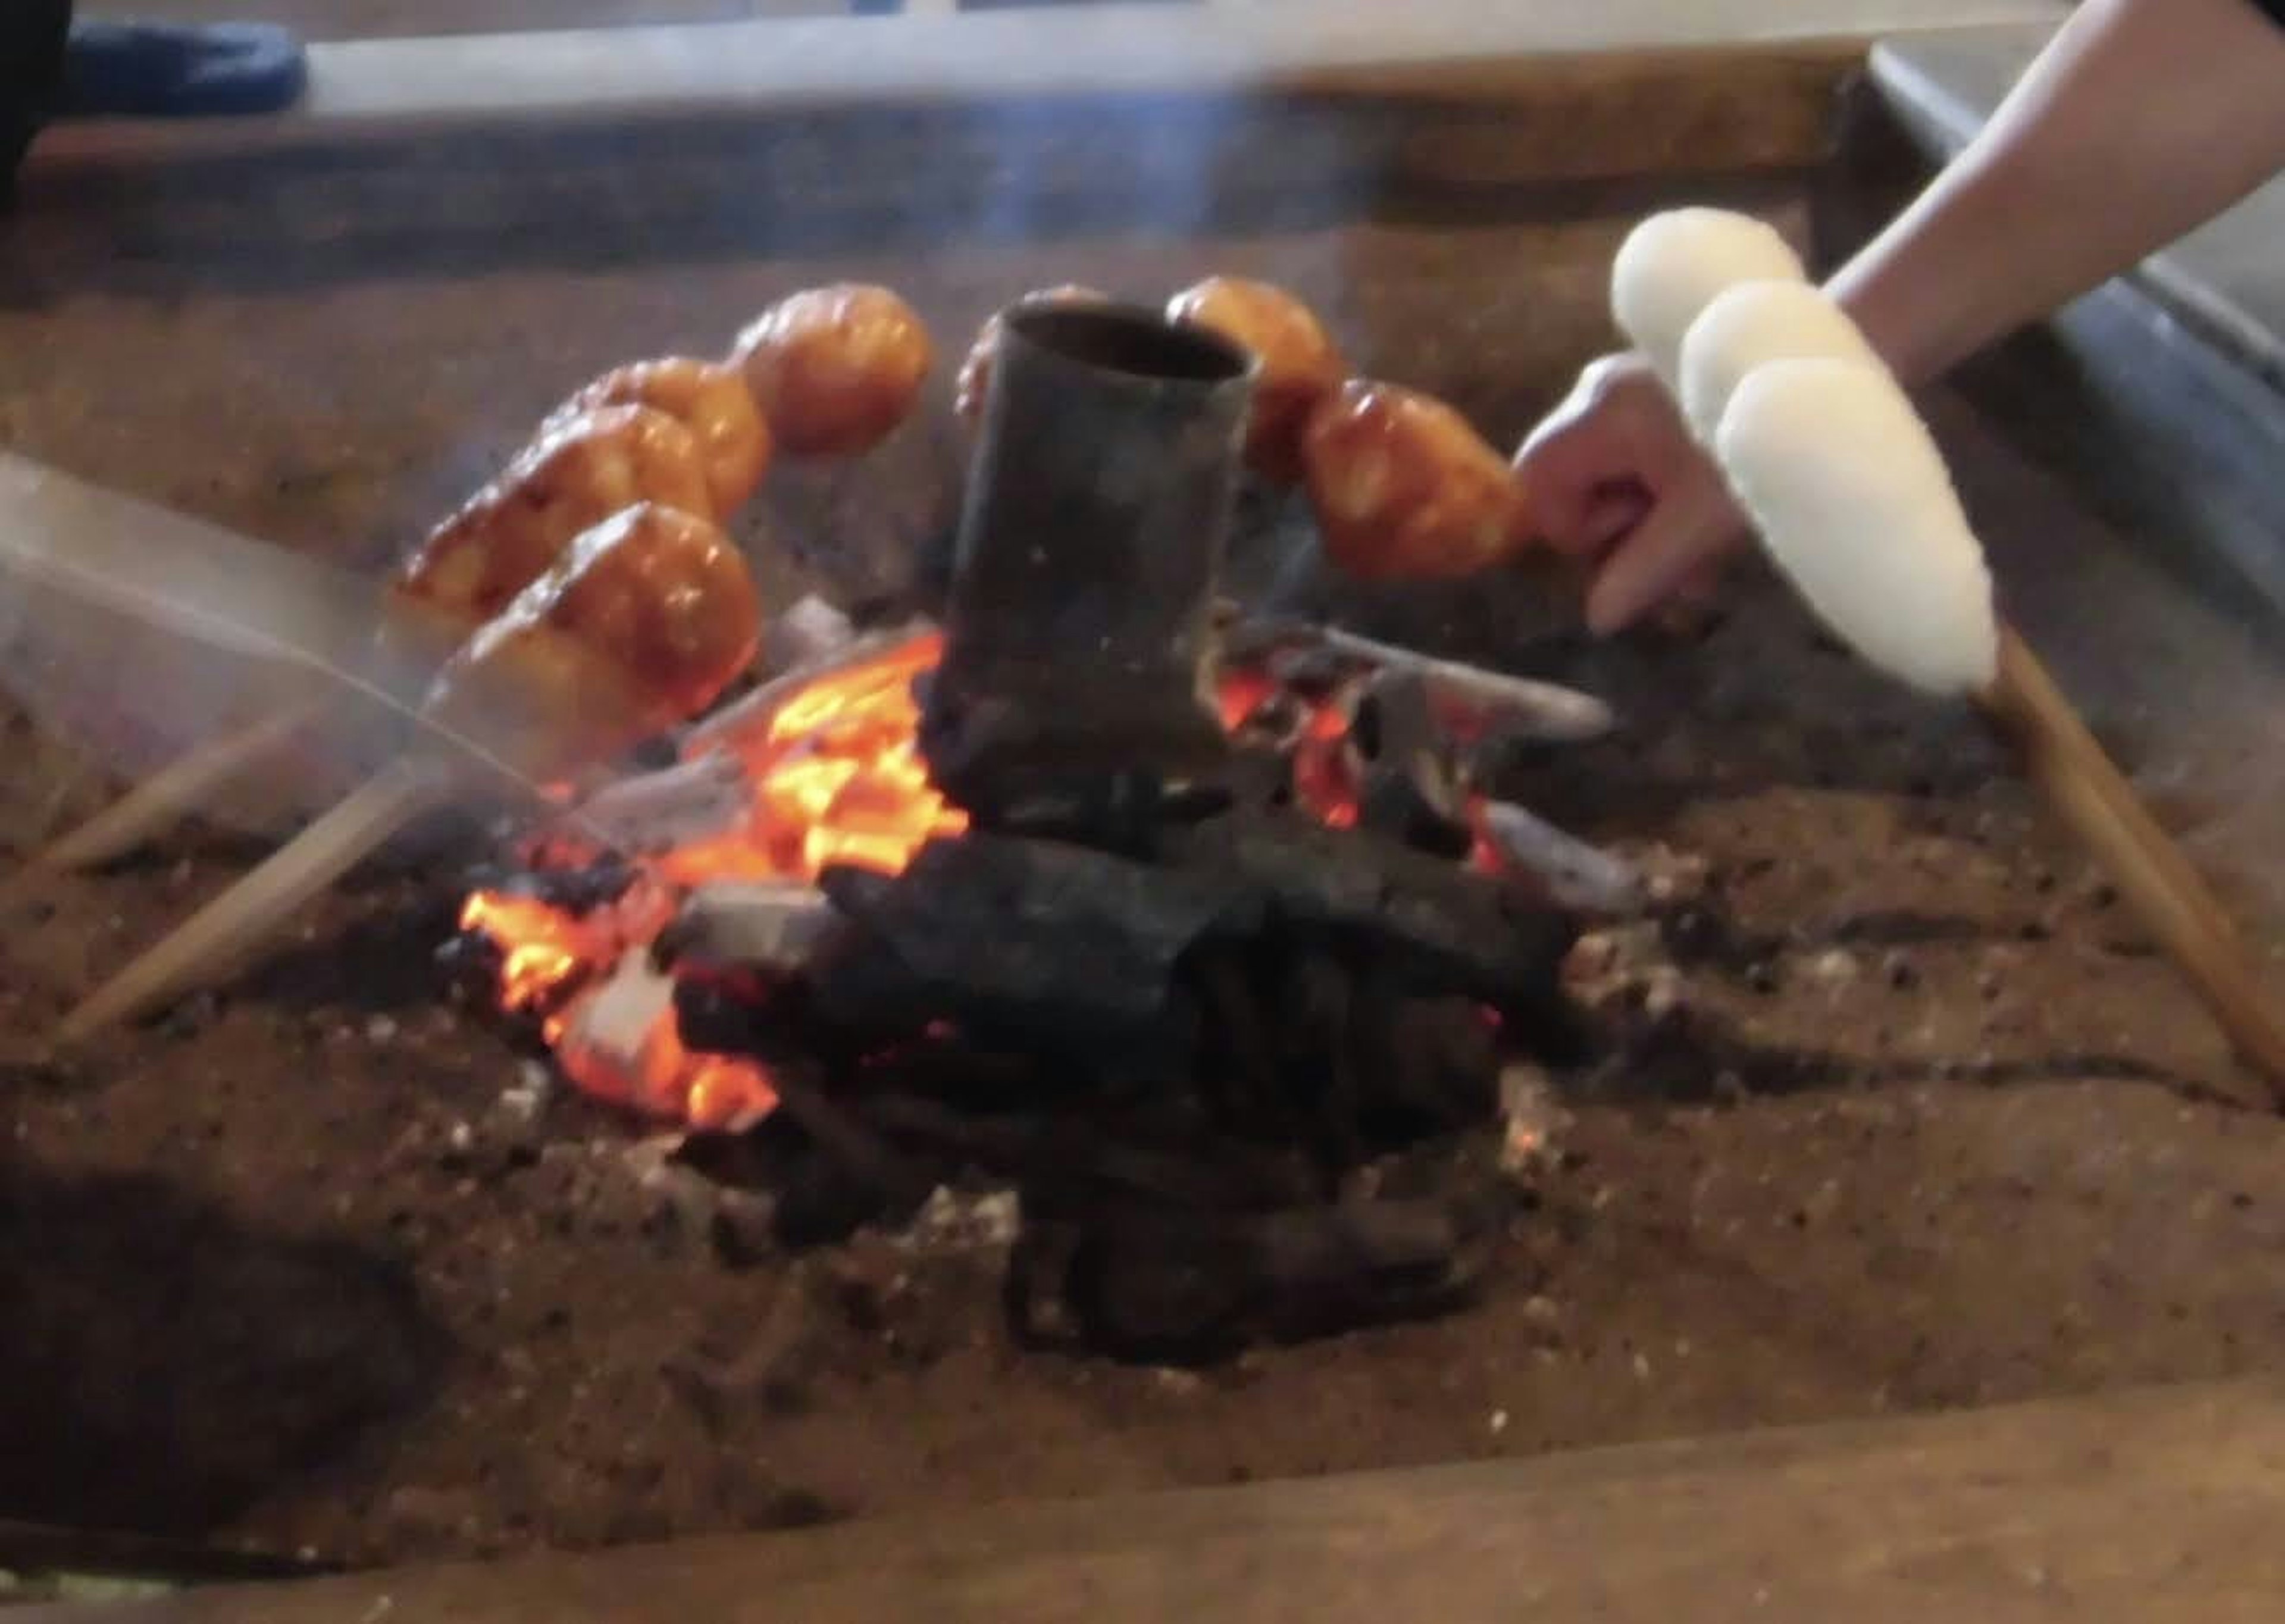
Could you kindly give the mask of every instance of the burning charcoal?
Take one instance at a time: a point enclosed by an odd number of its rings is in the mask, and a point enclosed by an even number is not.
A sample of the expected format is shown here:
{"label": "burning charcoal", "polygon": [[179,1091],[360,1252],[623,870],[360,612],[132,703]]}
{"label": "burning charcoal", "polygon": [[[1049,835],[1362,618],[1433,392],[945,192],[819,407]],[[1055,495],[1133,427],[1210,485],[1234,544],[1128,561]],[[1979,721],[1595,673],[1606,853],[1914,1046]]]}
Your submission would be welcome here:
{"label": "burning charcoal", "polygon": [[856,632],[850,616],[814,593],[803,597],[779,616],[766,634],[763,655],[773,669],[782,671],[813,669],[836,655],[855,640]]}
{"label": "burning charcoal", "polygon": [[792,883],[765,880],[723,880],[702,884],[687,897],[676,920],[659,938],[654,948],[661,964],[700,972],[749,971],[772,981],[786,981],[799,976],[841,924],[840,915],[820,890]]}
{"label": "burning charcoal", "polygon": [[1173,995],[1175,962],[1204,938],[1248,931],[1259,926],[1260,904],[1249,887],[1213,876],[1155,869],[1082,848],[972,833],[928,844],[903,874],[891,879],[849,869],[828,870],[823,889],[860,929],[820,955],[810,974],[818,1008],[828,1019],[859,1031],[896,1031],[938,1019],[1097,1063],[1148,1056],[1153,1065],[1188,1046],[1190,1016]]}
{"label": "burning charcoal", "polygon": [[1348,739],[1356,764],[1358,825],[1420,851],[1457,860],[1472,850],[1474,837],[1466,821],[1466,790],[1449,741],[1436,723],[1426,683],[1417,672],[1394,671],[1375,676],[1360,696]]}
{"label": "burning charcoal", "polygon": [[1225,641],[1225,656],[1233,660],[1268,655],[1281,679],[1298,687],[1302,658],[1310,655],[1380,671],[1409,671],[1422,678],[1439,711],[1448,721],[1466,720],[1471,730],[1566,743],[1587,742],[1608,735],[1618,725],[1610,707],[1599,699],[1558,685],[1429,656],[1326,625],[1300,621],[1266,619],[1242,623],[1231,628]]}
{"label": "burning charcoal", "polygon": [[530,899],[577,918],[618,902],[640,878],[640,870],[616,853],[608,853],[575,867],[480,868],[468,876],[464,889]]}
{"label": "burning charcoal", "polygon": [[708,756],[608,785],[578,807],[579,832],[568,837],[575,843],[581,836],[602,843],[616,851],[637,853],[662,851],[729,835],[743,828],[752,815],[754,788],[735,756]]}
{"label": "burning charcoal", "polygon": [[717,752],[742,753],[762,749],[779,714],[788,702],[822,682],[895,657],[935,637],[930,623],[919,619],[860,636],[813,665],[789,671],[762,684],[691,727],[683,737],[683,754],[686,760]]}
{"label": "burning charcoal", "polygon": [[1646,894],[1640,875],[1629,864],[1555,828],[1527,809],[1511,803],[1486,802],[1479,820],[1487,841],[1504,861],[1540,881],[1556,903],[1585,913],[1615,916],[1638,912]]}
{"label": "burning charcoal", "polygon": [[563,1035],[560,1051],[567,1067],[579,1076],[624,1079],[624,1087],[615,1091],[627,1098],[641,1097],[650,1047],[663,1023],[671,1018],[675,991],[673,980],[652,969],[640,953],[624,954],[609,977],[579,1003]]}

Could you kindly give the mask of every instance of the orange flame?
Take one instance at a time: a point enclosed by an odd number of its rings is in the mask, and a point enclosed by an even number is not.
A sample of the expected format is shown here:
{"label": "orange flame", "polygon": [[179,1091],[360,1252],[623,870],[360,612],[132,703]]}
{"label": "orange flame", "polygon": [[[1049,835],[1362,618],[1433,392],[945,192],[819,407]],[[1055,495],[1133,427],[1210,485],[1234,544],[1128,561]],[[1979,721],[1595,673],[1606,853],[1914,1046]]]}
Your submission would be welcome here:
{"label": "orange flame", "polygon": [[[503,952],[498,997],[506,1009],[539,1014],[544,1035],[570,1080],[591,1095],[704,1129],[744,1126],[769,1114],[778,1097],[766,1068],[739,1057],[692,1055],[683,1044],[669,997],[660,996],[648,1028],[607,1043],[583,1040],[590,1026],[616,1024],[599,1018],[616,969],[627,953],[646,950],[673,919],[688,888],[718,878],[813,880],[829,866],[852,865],[897,874],[928,841],[964,830],[968,819],[931,785],[917,744],[920,714],[912,683],[941,657],[941,635],[928,632],[804,686],[763,718],[712,746],[737,756],[751,788],[750,813],[737,828],[645,859],[642,877],[615,903],[577,916],[527,896],[483,890],[467,899],[461,928],[487,934]],[[1297,794],[1303,806],[1334,828],[1355,823],[1355,787],[1343,752],[1348,718],[1329,704],[1309,718],[1293,764]],[[1252,671],[1225,675],[1220,704],[1225,724],[1234,728],[1276,690],[1270,679]]]}
{"label": "orange flame", "polygon": [[780,1097],[769,1071],[758,1062],[742,1056],[692,1054],[683,1042],[672,1004],[672,981],[646,971],[631,979],[618,975],[585,989],[547,1021],[547,1037],[566,1077],[592,1097],[633,1108],[646,1114],[678,1118],[693,1129],[724,1132],[749,1126],[773,1112]]}
{"label": "orange flame", "polygon": [[919,708],[911,690],[914,679],[934,667],[941,653],[940,635],[927,632],[851,668],[823,677],[789,698],[751,733],[732,736],[723,746],[740,757],[754,787],[752,813],[745,826],[729,835],[679,848],[656,861],[656,873],[685,887],[722,877],[813,879],[828,867],[844,863],[897,874],[926,841],[965,829],[968,820],[931,786],[918,751]]}
{"label": "orange flame", "polygon": [[640,879],[614,902],[577,915],[536,898],[504,892],[477,891],[467,898],[459,919],[461,930],[487,934],[502,951],[498,995],[502,1007],[513,1012],[546,1011],[561,994],[597,966],[609,964],[633,947],[647,946],[673,920],[679,898],[666,888]]}

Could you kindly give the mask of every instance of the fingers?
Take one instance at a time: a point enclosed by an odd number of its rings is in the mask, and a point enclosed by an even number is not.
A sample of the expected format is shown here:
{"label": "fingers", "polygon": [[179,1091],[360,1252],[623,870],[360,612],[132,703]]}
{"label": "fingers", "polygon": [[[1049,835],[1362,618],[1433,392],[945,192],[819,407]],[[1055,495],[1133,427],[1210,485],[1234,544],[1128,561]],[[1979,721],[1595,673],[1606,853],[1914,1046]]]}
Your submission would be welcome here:
{"label": "fingers", "polygon": [[1534,530],[1540,539],[1557,552],[1572,556],[1594,553],[1606,546],[1637,520],[1650,494],[1634,476],[1623,434],[1615,423],[1599,375],[1590,367],[1570,396],[1530,434],[1514,457],[1514,470],[1529,499]]}
{"label": "fingers", "polygon": [[1738,539],[1739,525],[1735,510],[1716,482],[1704,478],[1669,490],[1646,516],[1621,540],[1598,573],[1589,592],[1585,610],[1588,626],[1596,635],[1607,636],[1632,625],[1648,611],[1687,587],[1704,592]]}
{"label": "fingers", "polygon": [[1551,549],[1576,559],[1598,560],[1584,608],[1588,626],[1599,636],[1619,632],[1676,596],[1700,600],[1711,594],[1723,564],[1742,534],[1743,523],[1720,477],[1690,434],[1667,390],[1639,357],[1614,356],[1587,367],[1571,396],[1532,434],[1516,458],[1517,472],[1531,502],[1535,530]]}
{"label": "fingers", "polygon": [[1722,561],[1717,559],[1702,562],[1692,568],[1675,586],[1673,595],[1677,602],[1692,605],[1701,605],[1709,601],[1717,594],[1723,577]]}
{"label": "fingers", "polygon": [[1598,556],[1645,520],[1655,506],[1655,499],[1649,489],[1637,482],[1607,484],[1590,492],[1575,537],[1581,545],[1574,551]]}
{"label": "fingers", "polygon": [[1622,474],[1614,475],[1614,461],[1597,440],[1597,425],[1590,420],[1535,435],[1518,456],[1514,465],[1519,484],[1527,495],[1535,534],[1554,551],[1570,556],[1590,555],[1602,550],[1639,519],[1651,502],[1650,491]]}
{"label": "fingers", "polygon": [[1529,436],[1515,458],[1516,472],[1531,501],[1535,533],[1555,551],[1574,556],[1599,554],[1648,515],[1666,486],[1688,474],[1698,453],[1664,389],[1637,357],[1609,357],[1585,368],[1572,393]]}

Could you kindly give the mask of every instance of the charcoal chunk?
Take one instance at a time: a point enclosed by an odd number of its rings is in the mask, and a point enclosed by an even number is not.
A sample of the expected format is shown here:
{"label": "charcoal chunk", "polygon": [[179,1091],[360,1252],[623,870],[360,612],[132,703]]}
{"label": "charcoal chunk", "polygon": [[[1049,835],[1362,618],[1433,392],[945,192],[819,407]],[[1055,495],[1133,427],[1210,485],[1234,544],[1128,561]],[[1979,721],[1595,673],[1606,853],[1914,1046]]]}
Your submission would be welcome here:
{"label": "charcoal chunk", "polygon": [[972,832],[958,839],[931,843],[894,879],[849,870],[828,870],[821,887],[856,928],[812,966],[811,981],[819,1013],[839,1025],[895,1028],[943,1019],[981,1032],[1017,1035],[1051,1049],[1103,1060],[1122,1042],[1146,1041],[1153,1053],[1187,1052],[1196,1016],[1174,988],[1177,962],[1205,938],[1246,934],[1259,928],[1261,905],[1252,887],[1223,875],[1153,867],[1078,846]]}
{"label": "charcoal chunk", "polygon": [[1227,887],[1253,890],[1276,919],[1290,925],[1328,933],[1420,995],[1462,995],[1528,1018],[1555,1020],[1561,1015],[1558,969],[1578,932],[1571,918],[1469,868],[1356,832],[1328,829],[1304,819],[1235,814],[1169,836],[1166,851],[1187,873],[1217,876]]}

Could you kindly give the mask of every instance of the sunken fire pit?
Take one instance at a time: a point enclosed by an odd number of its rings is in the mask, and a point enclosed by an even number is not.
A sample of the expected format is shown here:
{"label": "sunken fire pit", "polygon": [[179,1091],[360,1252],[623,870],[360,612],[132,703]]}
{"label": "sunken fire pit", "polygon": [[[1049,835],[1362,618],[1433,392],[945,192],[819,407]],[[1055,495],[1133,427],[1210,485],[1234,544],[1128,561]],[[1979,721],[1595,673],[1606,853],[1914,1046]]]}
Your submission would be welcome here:
{"label": "sunken fire pit", "polygon": [[[865,640],[787,672],[693,731],[678,765],[611,790],[595,817],[624,843],[601,853],[560,836],[535,843],[532,873],[480,891],[464,915],[486,993],[535,1017],[572,1077],[597,1094],[712,1129],[780,1120],[750,1155],[789,1238],[843,1238],[857,1222],[908,1222],[932,1192],[978,1178],[1011,1189],[1023,1217],[1009,1291],[1022,1333],[1060,1322],[1096,1349],[1156,1360],[1227,1354],[1253,1332],[1321,1331],[1455,1304],[1474,1283],[1476,1242],[1505,1216],[1480,1188],[1375,1199],[1355,1181],[1388,1152],[1491,1121],[1506,1073],[1582,1059],[1583,1026],[1559,979],[1578,927],[1557,894],[1621,865],[1477,794],[1469,743],[1596,734],[1611,721],[1591,699],[1300,626],[1244,625],[1219,611],[1252,367],[1221,340],[1136,309],[1034,306],[1011,311],[966,496],[945,627]],[[1597,897],[1607,907],[1634,894],[1622,874]]]}
{"label": "sunken fire pit", "polygon": [[[1330,577],[1297,516],[1243,492],[1209,618],[1229,804],[1154,797],[1139,836],[972,817],[928,769],[916,691],[959,619],[940,584],[974,464],[942,378],[914,427],[855,469],[787,468],[742,534],[773,608],[816,600],[764,687],[625,815],[618,860],[567,840],[422,852],[330,895],[271,969],[59,1063],[27,1053],[73,998],[261,853],[215,829],[56,890],[51,913],[8,920],[0,1000],[0,1515],[381,1562],[878,1518],[993,1502],[1229,1484],[1971,1406],[2258,1368],[2276,1342],[2279,1124],[2238,1107],[2211,1024],[1970,724],[1863,674],[1770,584],[1747,577],[1694,635],[1588,643],[1566,581],[1523,568],[1451,590],[1363,591]],[[1864,59],[1823,6],[1756,5],[1754,43],[1579,54],[1575,16],[1429,1],[1345,31],[1312,8],[1165,8],[1150,52],[1092,32],[1141,8],[938,25],[974,46],[954,86],[894,29],[731,59],[693,29],[687,56],[776,79],[781,100],[497,113],[501,79],[417,72],[422,110],[328,106],[287,129],[67,132],[27,172],[0,273],[0,435],[30,457],[311,552],[375,569],[504,460],[571,381],[735,328],[789,289],[852,278],[898,286],[949,343],[1022,290],[1075,281],[1150,303],[1212,271],[1279,282],[1322,311],[1357,367],[1433,391],[1511,444],[1611,339],[1601,295],[1614,247],[1646,210],[1684,199],[1753,208],[1808,242],[1839,82]],[[2155,545],[2022,453],[2023,423],[2077,433],[2085,403],[2046,386],[1992,413],[1951,393],[1934,411],[2016,616],[2126,762],[2213,833],[2195,855],[2239,897],[2228,837],[2257,821],[2275,661],[2259,639],[2149,561]],[[1125,1066],[1144,1046],[910,1029],[913,1000],[1003,997],[924,954],[944,903],[1029,920],[1038,891],[1081,899],[1194,1024],[1186,1062]],[[1440,899],[1495,896],[1520,964],[1576,929],[1560,985],[1589,1047],[1567,1063],[1553,1016],[1481,1008],[1546,984],[1517,969],[1434,999],[1343,947],[1335,895],[1311,922],[1292,898],[1378,866]],[[9,711],[0,841],[27,852],[111,786]],[[472,1007],[435,966],[484,859],[475,922],[506,940],[529,1022],[503,1019],[486,964]],[[814,996],[812,931],[868,944],[932,978]],[[1274,926],[1190,935],[1194,875],[1225,899],[1236,872]],[[1234,95],[1228,37],[1259,20],[1280,91]],[[1531,679],[1595,694],[1624,726],[1593,732]],[[1062,995],[1158,1034],[1112,987],[1077,978]],[[1145,1353],[1238,1352],[1179,1369],[1039,1349]],[[1545,890],[1493,883],[1488,846],[1516,846]],[[1411,42],[1392,67],[1353,59],[1386,28]]]}

